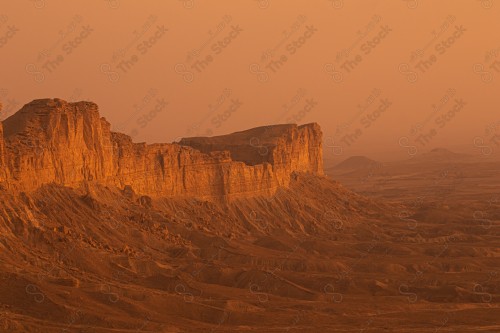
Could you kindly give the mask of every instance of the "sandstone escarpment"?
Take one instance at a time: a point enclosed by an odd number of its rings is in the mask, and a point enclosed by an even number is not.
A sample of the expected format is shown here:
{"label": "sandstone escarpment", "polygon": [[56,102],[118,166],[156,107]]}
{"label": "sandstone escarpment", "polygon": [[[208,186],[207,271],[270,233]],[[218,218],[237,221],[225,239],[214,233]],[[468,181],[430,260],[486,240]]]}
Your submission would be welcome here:
{"label": "sandstone escarpment", "polygon": [[84,102],[71,104],[57,100],[36,100],[26,105],[18,112],[4,121],[4,134],[7,152],[7,163],[10,174],[9,184],[19,189],[26,190],[37,188],[44,184],[53,182],[58,184],[67,185],[85,180],[99,180],[112,171],[112,144],[110,140],[110,125],[105,120],[100,118],[95,104]]}
{"label": "sandstone escarpment", "polygon": [[5,148],[3,134],[3,125],[1,121],[0,124],[0,183],[6,180],[6,176],[5,171],[6,173],[5,156]]}
{"label": "sandstone escarpment", "polygon": [[229,151],[233,160],[243,162],[248,165],[254,165],[268,163],[272,165],[276,179],[281,186],[287,186],[294,171],[303,172],[311,172],[317,174],[323,174],[322,139],[322,133],[318,124],[313,123],[300,126],[292,124],[268,126],[216,137],[183,138],[179,143],[183,145],[187,145],[206,153],[212,151]]}
{"label": "sandstone escarpment", "polygon": [[0,181],[4,186],[14,190],[31,191],[50,183],[74,187],[80,186],[83,182],[93,182],[122,188],[129,185],[138,193],[154,196],[190,196],[211,199],[230,198],[241,195],[270,195],[280,186],[287,186],[294,171],[322,174],[321,131],[317,123],[302,126],[290,125],[269,126],[213,138],[185,138],[178,144],[157,144],[133,143],[130,137],[123,134],[111,132],[109,123],[99,115],[97,104],[88,102],[68,103],[58,99],[34,100],[3,122],[4,133],[0,137]]}

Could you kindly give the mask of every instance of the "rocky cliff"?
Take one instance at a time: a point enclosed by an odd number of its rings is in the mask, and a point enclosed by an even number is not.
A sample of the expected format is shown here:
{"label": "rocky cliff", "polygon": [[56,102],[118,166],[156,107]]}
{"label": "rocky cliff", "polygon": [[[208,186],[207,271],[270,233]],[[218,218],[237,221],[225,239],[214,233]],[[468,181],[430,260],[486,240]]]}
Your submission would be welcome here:
{"label": "rocky cliff", "polygon": [[129,184],[137,193],[153,196],[190,196],[208,199],[226,199],[241,195],[270,195],[280,186],[287,186],[294,171],[322,174],[322,135],[318,124],[302,125],[280,125],[264,127],[213,138],[185,138],[178,144],[155,144],[133,143],[130,137],[110,130],[111,126],[105,119],[100,117],[97,105],[89,102],[68,103],[59,99],[34,100],[18,112],[4,121],[0,128],[0,181],[4,187],[19,191],[31,191],[50,183],[73,187],[77,187],[88,181],[123,188]]}
{"label": "rocky cliff", "polygon": [[323,174],[322,139],[321,129],[318,124],[313,123],[301,126],[292,124],[268,126],[216,137],[209,137],[185,138],[180,141],[180,145],[187,145],[206,153],[213,151],[228,151],[233,161],[240,161],[250,166],[267,163],[272,165],[278,185],[287,186],[290,180],[290,176],[294,171],[303,172],[311,172],[317,174]]}
{"label": "rocky cliff", "polygon": [[[6,170],[5,159],[5,150],[4,139],[3,128],[3,124],[0,120],[0,183],[4,182],[6,178],[6,173],[5,175]],[[2,109],[2,104],[0,102],[0,113]]]}

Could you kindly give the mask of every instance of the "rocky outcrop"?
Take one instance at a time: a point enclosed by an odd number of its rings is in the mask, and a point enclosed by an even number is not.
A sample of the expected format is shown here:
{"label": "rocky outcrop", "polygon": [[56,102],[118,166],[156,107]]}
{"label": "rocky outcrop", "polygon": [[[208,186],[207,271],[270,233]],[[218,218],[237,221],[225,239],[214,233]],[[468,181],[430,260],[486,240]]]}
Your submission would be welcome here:
{"label": "rocky outcrop", "polygon": [[29,190],[37,188],[44,184],[53,183],[71,186],[86,180],[102,180],[113,173],[113,144],[111,140],[110,124],[99,116],[97,105],[87,102],[69,103],[56,99],[54,100],[36,100],[26,105],[18,112],[4,121],[4,132],[7,154],[7,165],[10,175],[8,181],[10,186],[22,190]]}
{"label": "rocky outcrop", "polygon": [[209,137],[185,138],[180,141],[180,145],[187,145],[206,153],[213,151],[229,151],[233,161],[242,161],[249,166],[268,163],[272,165],[274,174],[279,185],[287,186],[294,171],[303,172],[311,172],[317,174],[323,174],[322,139],[322,133],[318,124],[313,123],[301,126],[292,124],[268,126],[216,137]]}
{"label": "rocky outcrop", "polygon": [[50,183],[73,187],[77,187],[88,181],[122,188],[129,186],[137,193],[153,196],[189,196],[210,199],[228,199],[242,195],[270,195],[280,186],[287,186],[294,171],[322,174],[321,131],[317,124],[303,125],[281,125],[264,127],[213,138],[185,138],[178,144],[157,144],[133,143],[130,137],[123,134],[111,132],[109,123],[99,115],[97,104],[88,102],[68,103],[59,99],[34,100],[3,122],[4,133],[0,137],[0,183],[12,190],[31,191]]}
{"label": "rocky outcrop", "polygon": [[5,148],[3,134],[3,125],[1,121],[0,124],[0,183],[4,182],[6,179],[6,175],[5,173],[7,169],[6,170],[5,159]]}

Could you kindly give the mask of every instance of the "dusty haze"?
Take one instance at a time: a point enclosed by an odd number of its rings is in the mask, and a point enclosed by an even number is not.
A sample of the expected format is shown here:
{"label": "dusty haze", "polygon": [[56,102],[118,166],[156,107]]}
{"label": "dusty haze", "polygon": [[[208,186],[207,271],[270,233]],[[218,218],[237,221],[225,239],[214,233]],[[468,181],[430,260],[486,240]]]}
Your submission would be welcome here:
{"label": "dusty haze", "polygon": [[80,1],[44,0],[0,1],[0,333],[229,332],[500,332],[500,152],[499,86],[500,64],[500,0],[158,0],[154,1],[110,0]]}
{"label": "dusty haze", "polygon": [[[365,1],[348,0],[328,1],[208,1],[97,1],[78,4],[55,0],[24,1],[2,1],[0,8],[0,60],[3,64],[0,96],[4,109],[0,119],[4,119],[35,98],[56,97],[71,101],[90,100],[99,104],[101,113],[113,124],[113,129],[131,135],[135,141],[160,142],[173,141],[186,136],[218,135],[265,124],[318,122],[323,127],[325,156],[340,160],[355,154],[374,156],[401,157],[443,146],[475,153],[480,157],[489,152],[498,156],[498,77],[500,66],[500,41],[494,37],[499,27],[500,2],[494,1]],[[348,68],[347,60],[359,63]],[[430,61],[427,69],[420,61]],[[278,67],[283,55],[287,60]],[[300,47],[293,46],[294,41],[299,41]],[[221,40],[226,47],[216,45]]]}

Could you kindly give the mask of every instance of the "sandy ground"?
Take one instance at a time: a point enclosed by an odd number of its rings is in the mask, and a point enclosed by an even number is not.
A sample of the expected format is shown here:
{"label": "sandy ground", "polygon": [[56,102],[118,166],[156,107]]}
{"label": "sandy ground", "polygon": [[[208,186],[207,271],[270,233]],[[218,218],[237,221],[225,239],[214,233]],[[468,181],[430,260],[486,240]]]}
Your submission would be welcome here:
{"label": "sandy ground", "polygon": [[0,192],[0,332],[397,332],[500,332],[500,184],[499,163],[490,161],[477,162],[423,158],[386,165],[338,170],[327,168],[328,178],[297,174],[289,190],[280,190],[274,198],[249,198],[223,204],[181,199],[152,200],[129,191],[120,191],[89,184],[84,190],[47,186],[30,195]]}

